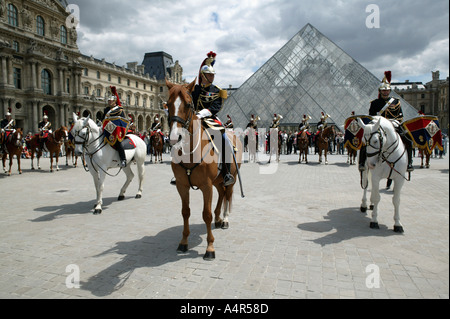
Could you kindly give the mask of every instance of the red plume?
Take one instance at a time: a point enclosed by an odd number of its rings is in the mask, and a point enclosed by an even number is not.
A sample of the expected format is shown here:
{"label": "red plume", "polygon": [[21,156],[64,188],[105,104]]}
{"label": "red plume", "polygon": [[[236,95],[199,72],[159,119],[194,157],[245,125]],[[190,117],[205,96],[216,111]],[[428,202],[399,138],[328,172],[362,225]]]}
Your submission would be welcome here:
{"label": "red plume", "polygon": [[392,79],[392,72],[390,71],[386,71],[385,74],[386,78],[388,83],[390,84]]}
{"label": "red plume", "polygon": [[117,100],[117,104],[118,106],[122,106],[120,101],[119,96],[118,94],[115,86],[110,86],[110,87],[112,94],[116,96]]}

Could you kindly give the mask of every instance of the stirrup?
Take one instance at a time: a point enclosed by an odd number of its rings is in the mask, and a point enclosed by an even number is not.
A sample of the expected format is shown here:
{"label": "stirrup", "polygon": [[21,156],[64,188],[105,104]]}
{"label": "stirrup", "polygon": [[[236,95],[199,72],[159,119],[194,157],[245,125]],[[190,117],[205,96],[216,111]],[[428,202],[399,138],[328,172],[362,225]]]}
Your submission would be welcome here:
{"label": "stirrup", "polygon": [[127,166],[127,161],[126,160],[122,160],[120,164],[121,167],[124,168]]}
{"label": "stirrup", "polygon": [[409,172],[413,172],[414,170],[414,169],[413,165],[409,164],[407,167],[407,171]]}
{"label": "stirrup", "polygon": [[365,165],[361,164],[359,166],[359,170],[360,172],[364,172],[366,170]]}
{"label": "stirrup", "polygon": [[235,181],[234,177],[230,174],[226,174],[224,177],[224,186],[226,187],[234,184],[235,182]]}

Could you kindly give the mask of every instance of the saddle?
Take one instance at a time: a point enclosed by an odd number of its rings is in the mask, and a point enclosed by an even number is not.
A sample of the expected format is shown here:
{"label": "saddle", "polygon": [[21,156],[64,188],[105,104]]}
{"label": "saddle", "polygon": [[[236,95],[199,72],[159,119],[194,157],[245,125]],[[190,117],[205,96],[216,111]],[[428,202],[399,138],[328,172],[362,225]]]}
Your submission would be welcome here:
{"label": "saddle", "polygon": [[[132,150],[136,149],[136,145],[132,139],[127,135],[123,140],[124,141],[120,142],[124,150]],[[117,152],[117,144],[119,143],[116,143],[113,147],[112,145],[113,149],[115,149]]]}

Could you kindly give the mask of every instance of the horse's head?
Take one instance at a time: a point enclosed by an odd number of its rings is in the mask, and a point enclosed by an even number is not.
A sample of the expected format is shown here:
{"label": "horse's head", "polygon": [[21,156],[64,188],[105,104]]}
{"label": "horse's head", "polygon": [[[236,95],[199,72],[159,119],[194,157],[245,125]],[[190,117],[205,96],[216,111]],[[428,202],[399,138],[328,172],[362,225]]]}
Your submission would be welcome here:
{"label": "horse's head", "polygon": [[382,156],[383,148],[385,141],[385,134],[381,126],[382,117],[381,117],[374,123],[370,123],[365,125],[361,118],[358,118],[358,122],[360,126],[364,129],[364,134],[363,141],[367,148],[367,153],[369,169],[374,169],[380,161]]}
{"label": "horse's head", "polygon": [[19,128],[17,129],[16,129],[13,135],[12,141],[13,141],[15,147],[20,147],[22,144],[23,133],[21,129]]}
{"label": "horse's head", "polygon": [[169,116],[170,132],[170,142],[171,146],[174,146],[182,141],[188,134],[189,127],[191,126],[192,122],[196,117],[193,102],[192,93],[195,87],[196,79],[188,85],[180,85],[174,84],[166,80],[166,84],[169,89],[169,98],[167,104]]}
{"label": "horse's head", "polygon": [[60,141],[64,143],[68,141],[68,131],[67,127],[63,126],[62,127],[55,131],[55,139],[58,143]]}
{"label": "horse's head", "polygon": [[81,118],[79,119],[77,115],[73,114],[74,125],[71,132],[74,137],[75,145],[75,156],[81,156],[83,152],[83,149],[89,146],[90,142],[94,139],[98,138],[99,134],[99,129],[97,125],[91,120],[89,115],[87,118]]}

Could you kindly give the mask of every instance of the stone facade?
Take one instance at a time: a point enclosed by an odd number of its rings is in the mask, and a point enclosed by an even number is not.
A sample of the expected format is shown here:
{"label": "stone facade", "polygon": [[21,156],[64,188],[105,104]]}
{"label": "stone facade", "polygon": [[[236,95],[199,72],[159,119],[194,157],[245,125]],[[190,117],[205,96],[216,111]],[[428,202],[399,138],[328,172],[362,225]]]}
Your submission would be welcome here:
{"label": "stone facade", "polygon": [[[0,118],[4,118],[5,113],[10,110],[18,126],[29,132],[37,132],[37,127],[44,114],[47,114],[54,128],[69,124],[73,112],[86,116],[90,115],[93,119],[100,119],[103,114],[110,86],[116,86],[126,113],[132,116],[139,132],[148,129],[151,125],[156,114],[163,118],[164,129],[168,131],[168,124],[161,106],[163,100],[167,100],[167,90],[164,80],[159,80],[144,73],[144,67],[136,62],[128,63],[126,67],[117,66],[100,59],[84,55],[78,49],[76,28],[70,27],[71,16],[66,10],[67,2],[52,0],[0,0]],[[171,81],[181,83],[183,70],[176,60],[167,71]]]}
{"label": "stone facade", "polygon": [[449,124],[449,78],[442,80],[440,78],[440,72],[438,71],[432,73],[432,81],[428,82],[424,84],[420,82],[410,82],[408,81],[400,83],[392,83],[393,89],[419,112],[420,111],[428,115],[433,115],[438,116],[441,128],[444,132],[448,132]]}

